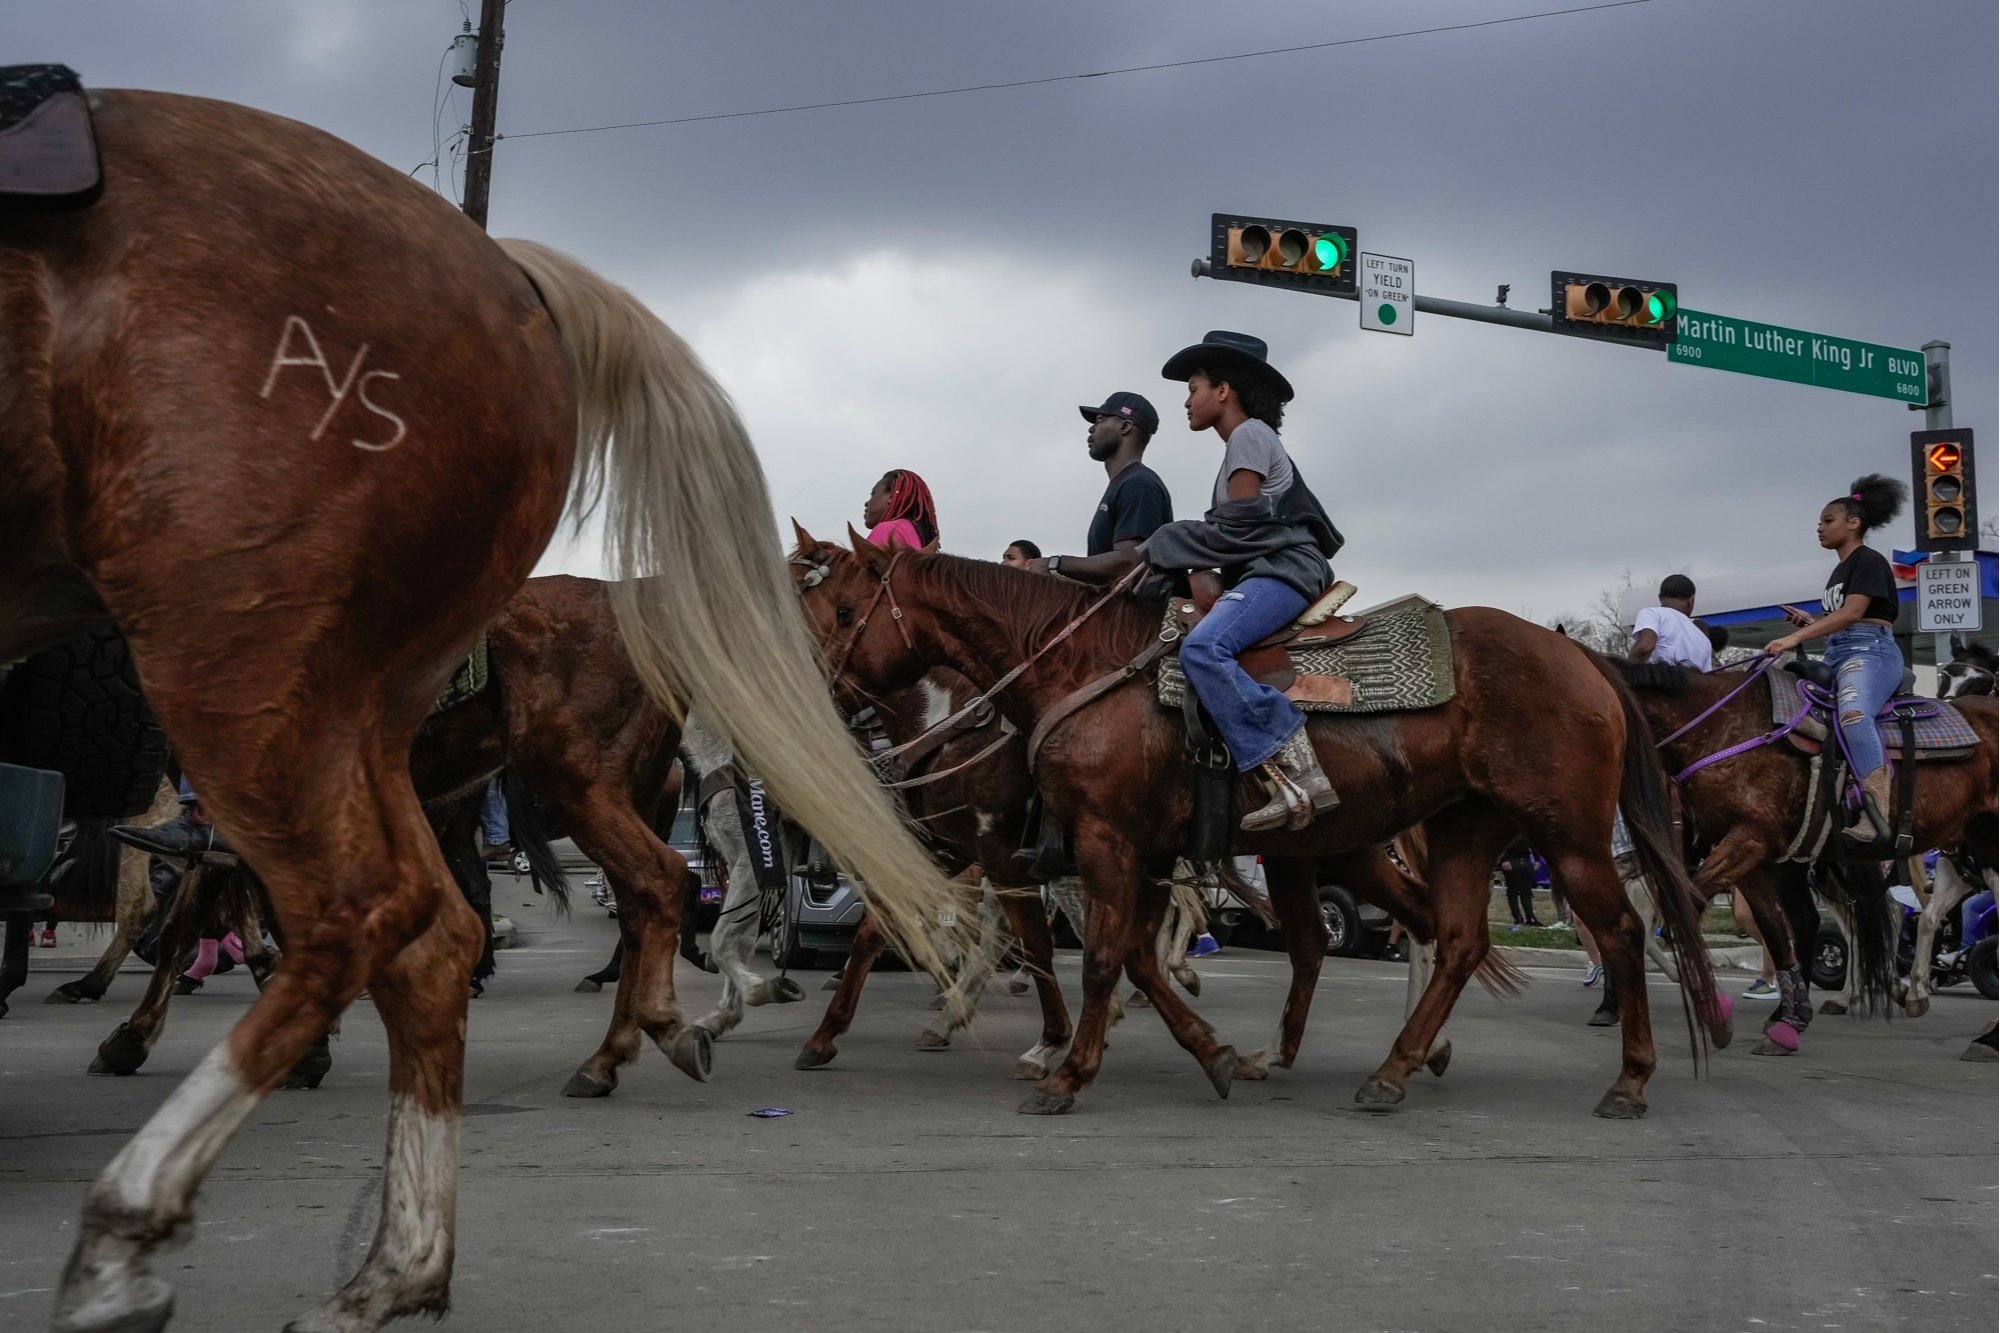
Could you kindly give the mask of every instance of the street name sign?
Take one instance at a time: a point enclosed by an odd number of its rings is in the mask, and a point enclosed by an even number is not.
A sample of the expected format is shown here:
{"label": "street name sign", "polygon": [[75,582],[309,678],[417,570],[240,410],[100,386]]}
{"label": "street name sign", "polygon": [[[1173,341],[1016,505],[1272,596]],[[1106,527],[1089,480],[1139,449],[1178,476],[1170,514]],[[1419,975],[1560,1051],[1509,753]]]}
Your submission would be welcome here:
{"label": "street name sign", "polygon": [[1380,331],[1408,336],[1414,334],[1414,261],[1363,252],[1359,256],[1360,327],[1364,330]]}
{"label": "street name sign", "polygon": [[1977,564],[1970,562],[1941,563],[1928,561],[1918,566],[1918,628],[1920,632],[1938,633],[1979,630],[1982,626]]}
{"label": "street name sign", "polygon": [[1923,404],[1928,402],[1928,381],[1922,352],[1835,337],[1683,308],[1677,314],[1675,340],[1667,346],[1668,361]]}

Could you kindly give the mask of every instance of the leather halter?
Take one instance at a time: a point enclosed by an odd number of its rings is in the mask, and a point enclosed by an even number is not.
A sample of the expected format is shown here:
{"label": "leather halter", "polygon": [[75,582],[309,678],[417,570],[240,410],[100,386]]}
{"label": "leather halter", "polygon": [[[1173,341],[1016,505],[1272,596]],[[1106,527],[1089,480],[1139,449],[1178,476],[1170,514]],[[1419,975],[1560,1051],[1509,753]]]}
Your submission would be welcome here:
{"label": "leather halter", "polygon": [[[906,648],[914,652],[915,645],[901,609],[896,600],[891,581],[896,568],[907,548],[897,548],[879,577],[878,587],[861,615],[855,622],[846,641],[828,673],[831,680],[838,682],[847,661],[876,610],[885,597],[889,604],[891,618],[897,626]],[[809,571],[801,583],[800,594],[822,583],[831,571],[831,565],[795,556],[790,563],[804,567]]]}

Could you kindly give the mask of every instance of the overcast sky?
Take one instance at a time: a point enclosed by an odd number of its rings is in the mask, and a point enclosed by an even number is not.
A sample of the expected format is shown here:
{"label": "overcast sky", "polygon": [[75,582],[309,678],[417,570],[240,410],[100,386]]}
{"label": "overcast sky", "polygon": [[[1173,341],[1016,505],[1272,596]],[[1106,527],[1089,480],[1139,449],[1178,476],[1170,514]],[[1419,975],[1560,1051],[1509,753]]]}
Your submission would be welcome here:
{"label": "overcast sky", "polygon": [[[1549,617],[1578,609],[1622,574],[1724,573],[1813,558],[1817,509],[1862,470],[1908,475],[1907,433],[1923,419],[1891,401],[1668,364],[1658,354],[1420,315],[1413,339],[1360,332],[1355,304],[1187,276],[1215,210],[1356,225],[1364,248],[1414,259],[1419,292],[1484,303],[1507,281],[1516,307],[1544,306],[1553,267],[1677,281],[1685,306],[1898,346],[1952,343],[1956,424],[1981,430],[1983,511],[1995,513],[1996,21],[1992,0],[1671,0],[1337,48],[870,106],[546,137],[535,132],[1082,73],[1530,14],[1557,0],[1229,0],[791,0],[515,0],[508,13],[490,225],[564,248],[635,291],[694,343],[736,397],[758,441],[779,511],[834,534],[887,467],[917,468],[935,490],[947,549],[991,558],[1015,536],[1075,551],[1103,485],[1074,406],[1125,388],[1148,394],[1166,421],[1149,454],[1186,517],[1199,513],[1218,458],[1214,437],[1191,435],[1161,362],[1211,327],[1256,332],[1298,389],[1285,438],[1350,540],[1338,568],[1370,602],[1409,592]],[[2,20],[8,61],[63,60],[96,85],[167,89],[243,102],[320,125],[406,170],[432,157],[439,61],[462,19],[458,0],[11,1]],[[595,573],[595,553],[556,551],[544,565]],[[469,117],[463,91],[438,116],[447,136]],[[1910,545],[1907,517],[1881,545]]]}

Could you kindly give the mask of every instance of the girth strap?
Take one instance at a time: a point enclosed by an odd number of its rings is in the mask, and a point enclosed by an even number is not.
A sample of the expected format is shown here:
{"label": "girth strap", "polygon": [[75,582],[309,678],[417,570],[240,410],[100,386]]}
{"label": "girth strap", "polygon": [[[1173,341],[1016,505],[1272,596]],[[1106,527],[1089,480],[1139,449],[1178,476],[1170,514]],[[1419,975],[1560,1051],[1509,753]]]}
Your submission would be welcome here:
{"label": "girth strap", "polygon": [[1894,710],[1898,722],[1902,749],[1902,759],[1897,772],[1898,800],[1901,807],[1895,830],[1894,853],[1898,859],[1910,856],[1914,843],[1913,831],[1915,807],[1915,777],[1918,764],[1915,740],[1915,719],[1908,707],[1899,707]]}

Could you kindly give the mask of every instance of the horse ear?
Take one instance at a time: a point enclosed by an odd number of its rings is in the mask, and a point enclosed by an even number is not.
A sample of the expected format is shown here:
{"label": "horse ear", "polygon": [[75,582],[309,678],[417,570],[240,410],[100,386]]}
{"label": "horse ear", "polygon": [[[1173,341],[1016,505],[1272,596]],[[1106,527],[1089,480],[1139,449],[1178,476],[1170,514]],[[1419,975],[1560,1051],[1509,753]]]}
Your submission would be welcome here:
{"label": "horse ear", "polygon": [[878,575],[886,568],[890,554],[887,550],[870,542],[855,529],[850,522],[847,529],[851,549],[863,566]]}
{"label": "horse ear", "polygon": [[1963,636],[1955,632],[1950,635],[1949,644],[1954,657],[1965,654],[1967,643]]}
{"label": "horse ear", "polygon": [[1554,627],[1554,631],[1565,638],[1569,637],[1565,625],[1559,622]]}
{"label": "horse ear", "polygon": [[795,555],[804,555],[810,553],[818,543],[811,535],[794,517],[790,519],[796,539]]}

